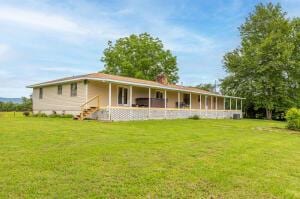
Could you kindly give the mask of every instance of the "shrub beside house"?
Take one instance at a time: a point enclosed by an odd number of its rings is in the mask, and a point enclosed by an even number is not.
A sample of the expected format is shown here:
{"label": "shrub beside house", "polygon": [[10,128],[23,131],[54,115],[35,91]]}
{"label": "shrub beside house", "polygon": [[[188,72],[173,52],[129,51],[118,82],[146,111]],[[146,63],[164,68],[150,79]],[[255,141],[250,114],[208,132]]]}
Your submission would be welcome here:
{"label": "shrub beside house", "polygon": [[292,109],[289,109],[286,115],[287,124],[287,128],[294,130],[300,130],[300,109],[294,108],[290,108]]}

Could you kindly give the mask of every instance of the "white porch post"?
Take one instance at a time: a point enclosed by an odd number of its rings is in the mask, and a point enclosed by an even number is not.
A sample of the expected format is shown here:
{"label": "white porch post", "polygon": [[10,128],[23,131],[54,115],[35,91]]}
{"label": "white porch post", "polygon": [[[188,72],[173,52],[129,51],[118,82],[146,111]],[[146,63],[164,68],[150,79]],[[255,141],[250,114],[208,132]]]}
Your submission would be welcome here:
{"label": "white porch post", "polygon": [[164,114],[166,120],[167,118],[167,109],[166,111],[167,107],[167,92],[165,89],[164,94],[164,99],[165,97],[164,101],[165,105],[164,103],[165,107],[164,105],[165,109]]}
{"label": "white porch post", "polygon": [[238,101],[236,97],[236,109],[234,110],[238,110]]}
{"label": "white porch post", "polygon": [[130,114],[130,119],[132,119],[132,114],[133,116],[132,111],[132,86],[129,87],[130,93],[129,100]]}
{"label": "white porch post", "polygon": [[86,80],[84,81],[85,85],[85,104],[86,102],[85,108],[87,109],[88,104],[87,106],[88,96],[88,80]]}
{"label": "white porch post", "polygon": [[213,117],[213,96],[211,96],[211,104],[210,102],[211,106],[210,112],[212,119]]}
{"label": "white porch post", "polygon": [[207,118],[208,105],[207,102],[207,96],[205,94],[205,110],[206,112],[205,113]]}
{"label": "white porch post", "polygon": [[241,100],[241,118],[243,118],[243,114],[242,103],[242,98]]}
{"label": "white porch post", "polygon": [[200,94],[199,107],[200,112],[199,110],[200,113],[200,114],[199,114],[201,118],[201,113],[202,105],[202,95]]}
{"label": "white porch post", "polygon": [[218,99],[216,95],[216,98],[215,108],[216,112],[216,119],[218,116]]}
{"label": "white porch post", "polygon": [[130,93],[130,95],[129,98],[130,96],[129,101],[129,107],[132,107],[132,86],[129,87]]}
{"label": "white porch post", "polygon": [[190,113],[189,113],[191,117],[191,113],[192,103],[192,98],[191,93],[189,93],[190,99],[189,107]]}
{"label": "white porch post", "polygon": [[108,108],[109,116],[109,120],[111,120],[111,81],[109,84],[109,101]]}
{"label": "white porch post", "polygon": [[180,109],[180,92],[178,92],[178,109]]}
{"label": "white porch post", "polygon": [[223,101],[223,120],[225,118],[226,106],[226,98],[224,96]]}
{"label": "white porch post", "polygon": [[242,104],[243,106],[242,102],[242,98],[241,101],[241,110],[243,113]]}
{"label": "white porch post", "polygon": [[232,105],[231,101],[231,97],[230,100],[230,112],[229,117],[231,118],[232,114],[232,110],[231,112],[232,109],[232,107],[231,103]]}
{"label": "white porch post", "polygon": [[149,86],[148,99],[149,97],[148,102],[148,117],[150,120],[151,108],[151,89]]}

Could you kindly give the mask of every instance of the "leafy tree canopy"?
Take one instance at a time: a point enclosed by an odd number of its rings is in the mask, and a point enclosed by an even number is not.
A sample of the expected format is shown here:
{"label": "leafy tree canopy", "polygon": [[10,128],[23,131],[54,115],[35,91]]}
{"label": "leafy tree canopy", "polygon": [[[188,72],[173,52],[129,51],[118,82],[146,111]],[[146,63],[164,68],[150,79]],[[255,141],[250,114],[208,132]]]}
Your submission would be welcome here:
{"label": "leafy tree canopy", "polygon": [[239,28],[241,39],[240,47],[228,53],[224,57],[224,67],[228,74],[226,78],[222,80],[221,89],[224,94],[241,96],[247,98],[246,102],[246,106],[252,104],[257,109],[264,108],[268,119],[272,118],[272,112],[285,110],[293,106],[299,106],[300,88],[299,89],[300,77],[300,27],[299,18],[289,20],[279,4],[276,5],[270,4],[258,4],[255,9],[246,20],[244,24]]}
{"label": "leafy tree canopy", "polygon": [[158,38],[154,38],[146,33],[135,35],[133,34],[128,37],[121,38],[117,40],[114,45],[110,40],[108,43],[108,47],[104,51],[103,56],[101,60],[105,63],[105,67],[103,72],[110,74],[132,77],[149,80],[155,80],[157,76],[162,73],[167,76],[169,82],[174,83],[178,82],[178,70],[176,57],[172,55],[169,50],[164,50],[164,47],[162,43]]}

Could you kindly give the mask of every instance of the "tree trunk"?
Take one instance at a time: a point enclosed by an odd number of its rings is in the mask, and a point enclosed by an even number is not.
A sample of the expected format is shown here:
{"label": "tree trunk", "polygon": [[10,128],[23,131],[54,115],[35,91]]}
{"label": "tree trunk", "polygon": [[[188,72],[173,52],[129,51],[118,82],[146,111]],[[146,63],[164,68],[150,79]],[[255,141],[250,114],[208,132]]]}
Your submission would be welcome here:
{"label": "tree trunk", "polygon": [[268,120],[271,120],[272,118],[272,110],[266,109],[266,115]]}

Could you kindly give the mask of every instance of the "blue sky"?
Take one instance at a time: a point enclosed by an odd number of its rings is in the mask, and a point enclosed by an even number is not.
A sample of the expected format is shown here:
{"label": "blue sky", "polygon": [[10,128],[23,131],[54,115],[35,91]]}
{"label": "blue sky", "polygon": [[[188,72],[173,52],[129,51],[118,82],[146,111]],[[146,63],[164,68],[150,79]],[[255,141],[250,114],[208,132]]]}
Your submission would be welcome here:
{"label": "blue sky", "polygon": [[[170,49],[177,57],[180,77],[180,81],[187,85],[195,85],[199,83],[212,83],[216,80],[226,75],[222,67],[222,58],[225,52],[232,50],[239,45],[239,33],[237,27],[244,22],[245,18],[257,3],[268,1],[246,0],[219,0],[209,1],[151,0],[147,1],[139,0],[118,0],[98,1],[94,0],[86,1],[81,0],[53,1],[40,0],[4,1],[0,0],[0,97],[12,97],[29,96],[32,91],[24,86],[34,83],[62,77],[94,72],[103,69],[103,64],[100,60],[103,50],[107,45],[107,40],[112,40],[132,34],[147,32],[163,41],[166,49]],[[300,0],[282,0],[273,2],[280,2],[284,10],[288,12],[289,17],[299,16],[300,10]]]}

